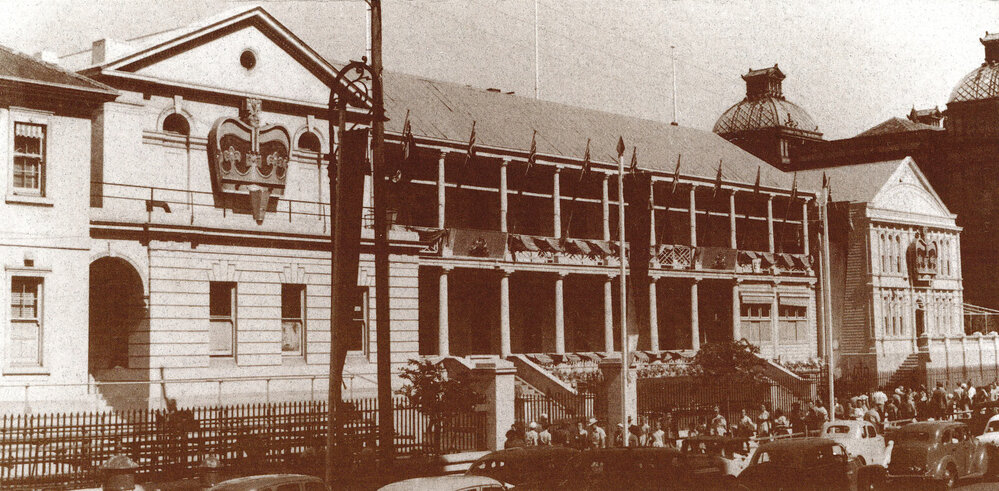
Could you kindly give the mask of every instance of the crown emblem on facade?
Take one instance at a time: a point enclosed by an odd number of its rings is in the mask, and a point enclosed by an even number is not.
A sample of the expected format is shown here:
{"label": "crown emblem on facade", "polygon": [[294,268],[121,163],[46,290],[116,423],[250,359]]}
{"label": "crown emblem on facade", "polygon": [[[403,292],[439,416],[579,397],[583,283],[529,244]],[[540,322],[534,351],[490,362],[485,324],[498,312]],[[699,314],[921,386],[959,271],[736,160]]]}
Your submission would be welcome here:
{"label": "crown emblem on facade", "polygon": [[247,99],[239,118],[224,117],[217,120],[210,131],[208,139],[209,160],[216,191],[232,195],[249,195],[253,215],[258,224],[263,222],[271,196],[282,196],[285,187],[291,151],[291,135],[287,129],[279,125],[262,125],[260,116],[261,110],[261,99]]}
{"label": "crown emblem on facade", "polygon": [[913,267],[916,281],[928,281],[936,276],[938,264],[938,251],[936,242],[925,239],[927,234],[925,228],[917,230],[912,246],[914,263]]}

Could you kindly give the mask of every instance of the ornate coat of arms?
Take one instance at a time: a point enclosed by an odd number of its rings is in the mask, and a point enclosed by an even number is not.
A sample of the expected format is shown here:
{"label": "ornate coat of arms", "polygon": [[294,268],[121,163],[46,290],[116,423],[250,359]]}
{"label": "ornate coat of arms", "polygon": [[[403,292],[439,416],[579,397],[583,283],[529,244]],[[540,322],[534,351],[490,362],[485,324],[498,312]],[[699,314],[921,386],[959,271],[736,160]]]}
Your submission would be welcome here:
{"label": "ornate coat of arms", "polygon": [[262,223],[271,196],[282,196],[285,187],[291,151],[291,135],[287,129],[278,125],[260,125],[261,103],[260,99],[247,99],[239,120],[229,117],[218,118],[210,131],[208,139],[209,160],[216,191],[229,194],[249,195],[253,215],[258,224]]}
{"label": "ornate coat of arms", "polygon": [[917,230],[912,247],[912,252],[914,275],[915,279],[921,281],[929,281],[936,275],[938,264],[938,251],[936,242],[926,240],[926,233],[924,229]]}

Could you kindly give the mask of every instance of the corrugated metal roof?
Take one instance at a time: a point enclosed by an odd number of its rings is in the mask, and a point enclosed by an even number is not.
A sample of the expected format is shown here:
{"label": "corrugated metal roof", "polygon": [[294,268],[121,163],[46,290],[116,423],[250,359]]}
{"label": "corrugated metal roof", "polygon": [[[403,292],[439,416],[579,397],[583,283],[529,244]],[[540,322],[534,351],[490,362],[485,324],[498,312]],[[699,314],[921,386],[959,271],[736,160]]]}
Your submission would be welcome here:
{"label": "corrugated metal roof", "polygon": [[533,132],[537,130],[537,149],[539,153],[577,159],[583,158],[587,140],[591,140],[591,160],[609,163],[616,162],[616,145],[620,135],[629,148],[636,146],[640,168],[669,173],[673,173],[678,155],[682,155],[681,175],[714,179],[721,161],[723,181],[753,185],[759,168],[763,187],[790,189],[792,177],[773,167],[711,132],[616,114],[426,79],[406,74],[387,72],[384,81],[387,115],[391,119],[386,125],[387,131],[401,133],[407,109],[414,135],[462,143],[468,141],[473,121],[476,125],[476,138],[479,145],[528,151]]}
{"label": "corrugated metal roof", "polygon": [[820,190],[822,185],[822,177],[824,173],[829,180],[830,194],[832,202],[870,202],[874,197],[884,186],[905,159],[887,161],[800,171],[797,173],[799,185],[814,190]]}
{"label": "corrugated metal roof", "polygon": [[882,134],[902,133],[904,132],[924,130],[943,131],[943,128],[896,117],[893,117],[857,135],[858,136],[866,136]]}
{"label": "corrugated metal roof", "polygon": [[40,84],[62,86],[71,89],[75,88],[91,92],[99,92],[114,95],[118,94],[113,89],[103,84],[67,70],[54,64],[50,64],[0,45],[0,79],[9,79],[23,81],[32,81]]}

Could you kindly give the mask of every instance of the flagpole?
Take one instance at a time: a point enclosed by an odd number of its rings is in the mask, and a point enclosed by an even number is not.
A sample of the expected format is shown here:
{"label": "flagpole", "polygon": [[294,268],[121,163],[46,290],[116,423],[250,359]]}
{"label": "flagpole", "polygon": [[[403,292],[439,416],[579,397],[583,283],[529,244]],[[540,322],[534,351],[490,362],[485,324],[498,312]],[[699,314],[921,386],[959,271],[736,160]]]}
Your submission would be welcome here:
{"label": "flagpole", "polygon": [[828,185],[823,185],[820,207],[820,212],[822,223],[822,255],[823,277],[822,281],[823,311],[823,321],[825,325],[826,349],[828,376],[829,409],[831,414],[835,412],[834,365],[834,352],[832,344],[832,317],[831,270],[829,244],[828,211]]}
{"label": "flagpole", "polygon": [[621,387],[621,408],[622,412],[621,419],[624,429],[622,434],[623,446],[628,447],[630,429],[627,422],[628,411],[627,404],[628,400],[627,395],[628,374],[630,367],[627,325],[627,298],[625,234],[624,165],[624,152],[619,149],[618,156],[618,198],[619,252],[620,324],[620,333],[622,356]]}
{"label": "flagpole", "polygon": [[534,54],[535,74],[534,93],[535,99],[539,99],[539,36],[538,32],[539,28],[538,23],[538,0],[535,0],[534,7]]}

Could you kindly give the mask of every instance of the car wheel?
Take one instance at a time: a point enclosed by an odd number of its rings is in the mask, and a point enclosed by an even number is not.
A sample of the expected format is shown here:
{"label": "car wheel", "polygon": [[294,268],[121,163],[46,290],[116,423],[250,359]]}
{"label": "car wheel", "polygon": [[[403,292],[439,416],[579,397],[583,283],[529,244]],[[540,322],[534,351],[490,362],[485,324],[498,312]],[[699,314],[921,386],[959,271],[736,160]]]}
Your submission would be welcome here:
{"label": "car wheel", "polygon": [[957,481],[958,475],[955,467],[954,468],[953,464],[947,466],[945,473],[944,480],[945,489],[949,489],[953,488]]}

